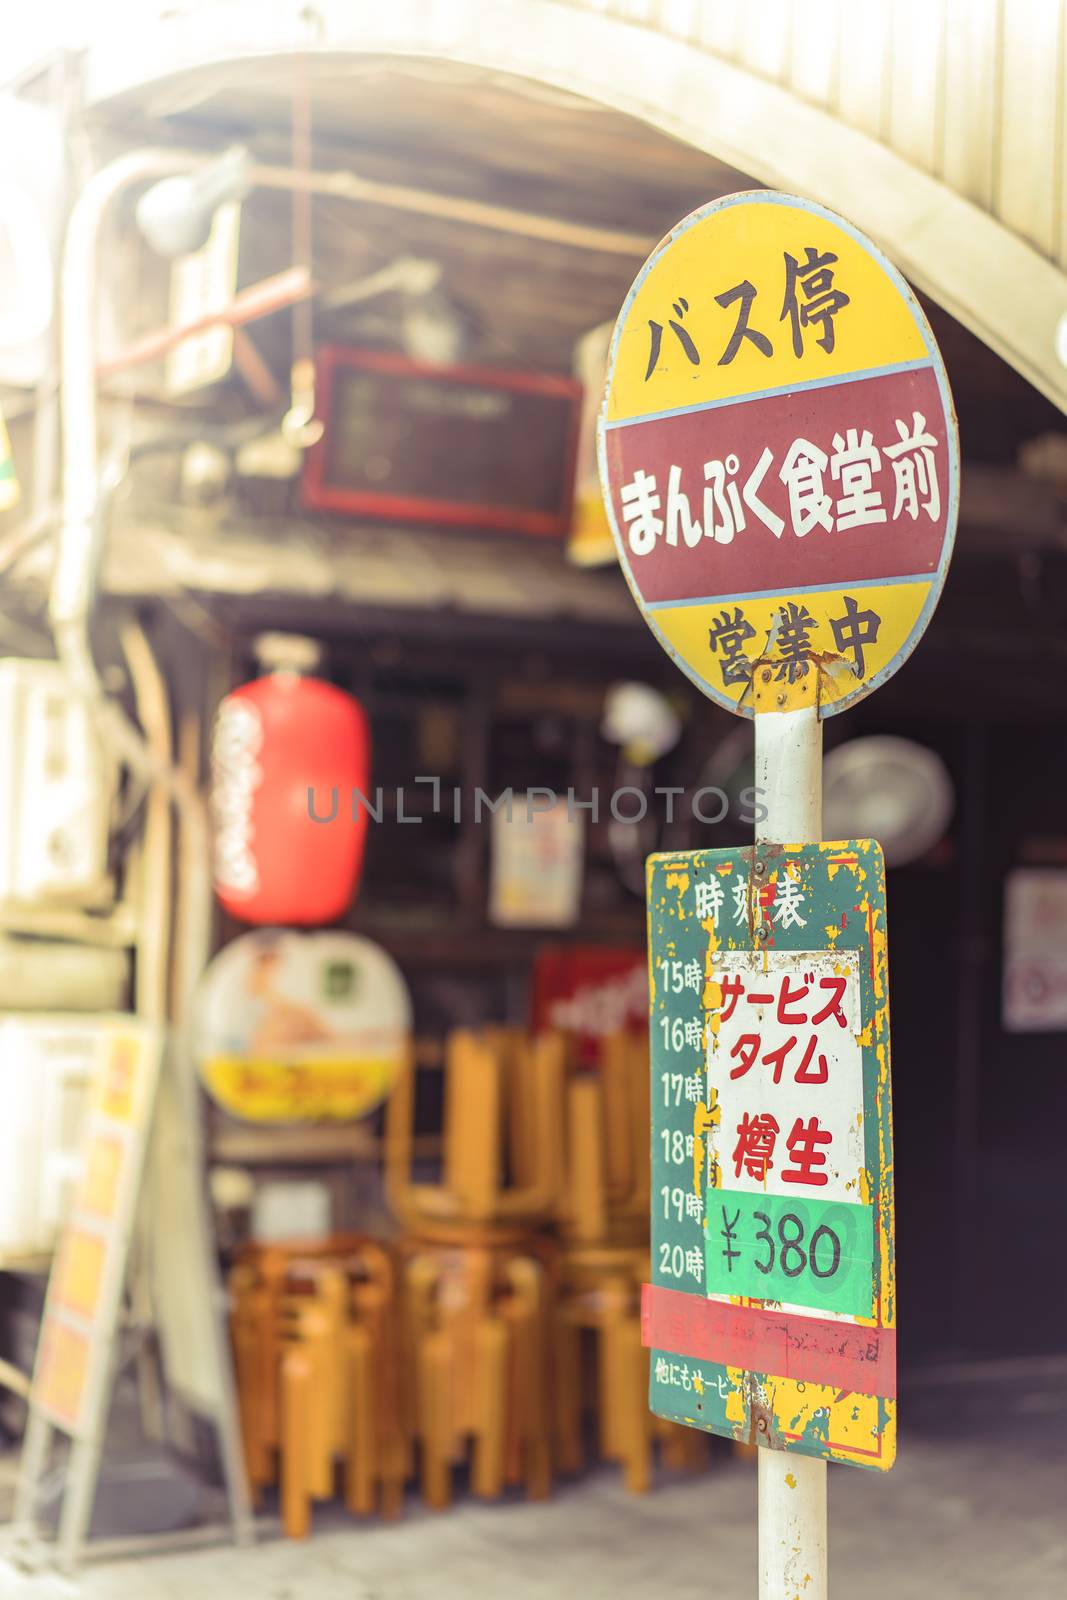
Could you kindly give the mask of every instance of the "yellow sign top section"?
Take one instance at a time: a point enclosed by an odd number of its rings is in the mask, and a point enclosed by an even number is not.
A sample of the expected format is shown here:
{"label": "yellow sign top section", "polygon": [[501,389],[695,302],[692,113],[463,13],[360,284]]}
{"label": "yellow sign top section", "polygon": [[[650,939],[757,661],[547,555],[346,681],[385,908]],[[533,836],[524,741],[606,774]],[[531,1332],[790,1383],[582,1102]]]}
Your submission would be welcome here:
{"label": "yellow sign top section", "polygon": [[929,358],[931,354],[910,296],[875,250],[816,206],[787,198],[763,201],[757,192],[711,208],[680,225],[647,263],[620,318],[606,413],[608,422],[652,414]]}

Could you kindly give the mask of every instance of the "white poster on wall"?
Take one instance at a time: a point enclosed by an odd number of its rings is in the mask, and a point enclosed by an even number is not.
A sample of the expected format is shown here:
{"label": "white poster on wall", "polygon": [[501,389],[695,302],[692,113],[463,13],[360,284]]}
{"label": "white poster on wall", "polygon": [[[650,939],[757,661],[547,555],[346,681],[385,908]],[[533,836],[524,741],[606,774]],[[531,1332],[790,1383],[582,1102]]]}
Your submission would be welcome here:
{"label": "white poster on wall", "polygon": [[581,899],[583,856],[583,818],[562,798],[546,804],[541,793],[534,791],[512,795],[508,803],[492,814],[489,921],[500,927],[562,928],[573,926],[578,920]]}
{"label": "white poster on wall", "polygon": [[1017,869],[1008,875],[1005,887],[1004,915],[1003,1026],[1007,1032],[1067,1031],[1067,869]]}

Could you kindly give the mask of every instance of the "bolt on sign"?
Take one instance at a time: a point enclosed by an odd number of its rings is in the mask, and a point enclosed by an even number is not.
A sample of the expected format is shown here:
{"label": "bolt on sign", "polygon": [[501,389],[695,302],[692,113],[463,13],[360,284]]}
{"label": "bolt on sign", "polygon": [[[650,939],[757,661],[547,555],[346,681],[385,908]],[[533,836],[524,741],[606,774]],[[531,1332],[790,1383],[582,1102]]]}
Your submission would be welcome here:
{"label": "bolt on sign", "polygon": [[896,1456],[896,1387],[893,1177],[884,862],[875,841],[792,846],[770,844],[657,855],[648,860],[652,1094],[652,1280],[644,1289],[642,1338],[651,1351],[650,1406],[658,1416],[744,1441],[887,1470]]}
{"label": "bolt on sign", "polygon": [[951,555],[958,507],[959,459],[956,421],[944,367],[928,323],[906,282],[873,244],[843,219],[810,201],[763,191],[727,196],[691,214],[656,248],[633,284],[615,328],[599,434],[600,476],[623,571],[650,628],[681,669],[717,704],[750,717],[752,665],[768,659],[789,685],[817,665],[821,716],[839,712],[877,687],[901,665],[919,640],[936,605]]}

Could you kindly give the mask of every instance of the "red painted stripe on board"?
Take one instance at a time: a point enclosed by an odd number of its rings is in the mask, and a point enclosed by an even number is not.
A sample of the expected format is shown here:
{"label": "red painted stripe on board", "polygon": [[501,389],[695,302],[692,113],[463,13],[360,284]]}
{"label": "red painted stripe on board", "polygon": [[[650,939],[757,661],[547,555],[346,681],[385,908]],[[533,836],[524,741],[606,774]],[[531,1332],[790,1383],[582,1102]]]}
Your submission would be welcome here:
{"label": "red painted stripe on board", "polygon": [[[605,444],[616,524],[624,540],[625,562],[645,603],[731,596],[770,591],[788,595],[794,587],[838,587],[894,578],[935,575],[944,550],[950,499],[950,431],[932,367],[812,391],[805,389],[752,402],[650,420],[609,431]],[[620,491],[641,471],[654,477],[659,521],[667,520],[671,467],[679,467],[679,485],[694,520],[704,520],[705,462],[732,460],[738,494],[756,467],[766,446],[774,458],[758,487],[758,499],[786,525],[776,536],[751,506],[744,508],[745,526],[727,545],[701,536],[691,548],[676,527],[673,547],[662,533],[643,556],[633,551],[634,525],[626,523]],[[839,432],[847,442],[848,428],[870,433],[880,461],[871,478],[886,518],[885,522],[839,527],[836,503],[846,491],[832,475],[833,439]],[[898,507],[893,461],[881,452],[899,443],[897,418],[910,428],[917,412],[938,441],[931,454],[938,482],[939,511],[934,522],[923,508]],[[831,532],[820,523],[798,538],[793,531],[787,487],[779,475],[791,446],[801,437],[825,452],[824,490],[834,504]]]}
{"label": "red painted stripe on board", "polygon": [[801,1381],[833,1385],[837,1390],[896,1398],[896,1329],[860,1327],[854,1324],[728,1304],[645,1283],[642,1292],[642,1343],[647,1347],[683,1356]]}

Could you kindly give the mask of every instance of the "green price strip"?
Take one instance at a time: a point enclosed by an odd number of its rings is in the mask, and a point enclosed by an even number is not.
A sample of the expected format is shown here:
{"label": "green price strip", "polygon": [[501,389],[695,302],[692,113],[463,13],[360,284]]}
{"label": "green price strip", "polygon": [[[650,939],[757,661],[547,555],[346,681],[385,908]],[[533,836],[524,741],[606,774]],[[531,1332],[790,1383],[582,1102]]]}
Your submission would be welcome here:
{"label": "green price strip", "polygon": [[708,1189],[705,1227],[706,1292],[761,1299],[856,1316],[872,1315],[874,1271],[874,1210],[873,1206],[797,1196]]}

